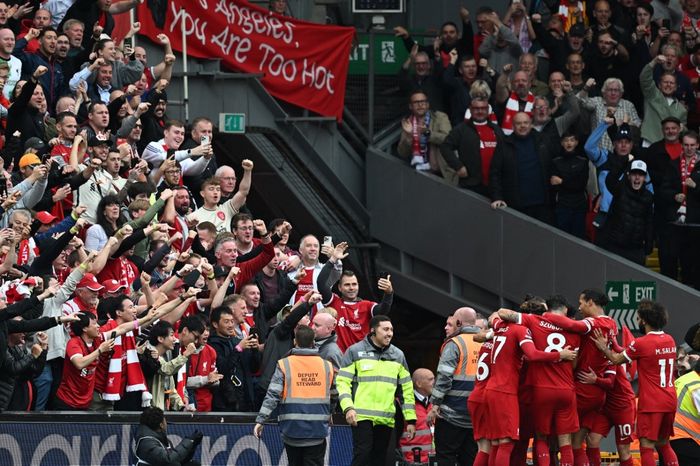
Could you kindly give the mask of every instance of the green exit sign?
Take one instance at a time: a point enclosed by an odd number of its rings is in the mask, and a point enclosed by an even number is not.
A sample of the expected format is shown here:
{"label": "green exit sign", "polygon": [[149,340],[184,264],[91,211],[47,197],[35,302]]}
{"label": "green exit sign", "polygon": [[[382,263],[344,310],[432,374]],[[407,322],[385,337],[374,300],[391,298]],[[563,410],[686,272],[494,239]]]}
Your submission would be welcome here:
{"label": "green exit sign", "polygon": [[632,330],[637,330],[636,314],[640,301],[645,299],[652,300],[656,300],[656,282],[652,281],[608,281],[606,284],[606,292],[609,302],[606,308],[608,315],[617,321],[618,326],[625,325]]}
{"label": "green exit sign", "polygon": [[245,113],[220,113],[219,118],[219,125],[220,131],[225,133],[244,134],[245,132]]}

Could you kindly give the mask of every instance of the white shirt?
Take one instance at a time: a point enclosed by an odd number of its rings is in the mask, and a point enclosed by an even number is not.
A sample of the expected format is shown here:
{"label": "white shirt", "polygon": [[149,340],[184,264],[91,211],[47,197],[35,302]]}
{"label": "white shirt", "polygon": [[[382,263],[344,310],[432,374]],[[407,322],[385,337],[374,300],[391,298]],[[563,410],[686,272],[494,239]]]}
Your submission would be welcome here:
{"label": "white shirt", "polygon": [[230,200],[222,205],[217,206],[215,209],[209,209],[202,207],[196,210],[194,214],[199,223],[206,222],[210,222],[214,224],[217,229],[217,233],[227,232],[231,232],[231,221],[234,215],[238,214],[238,210],[234,206]]}
{"label": "white shirt", "polygon": [[22,64],[20,60],[16,57],[11,55],[8,60],[0,59],[0,60],[8,62],[7,63],[10,68],[8,78],[6,83],[3,89],[3,95],[9,100],[17,83],[20,79],[22,70]]}
{"label": "white shirt", "polygon": [[[96,216],[98,204],[103,197],[109,194],[116,194],[126,185],[126,179],[119,177],[114,178],[106,171],[101,169],[95,171],[87,182],[81,185],[78,190],[74,193],[75,205],[81,205],[87,207],[84,217],[93,225],[97,222]],[[87,166],[80,164],[80,170],[84,170]]]}

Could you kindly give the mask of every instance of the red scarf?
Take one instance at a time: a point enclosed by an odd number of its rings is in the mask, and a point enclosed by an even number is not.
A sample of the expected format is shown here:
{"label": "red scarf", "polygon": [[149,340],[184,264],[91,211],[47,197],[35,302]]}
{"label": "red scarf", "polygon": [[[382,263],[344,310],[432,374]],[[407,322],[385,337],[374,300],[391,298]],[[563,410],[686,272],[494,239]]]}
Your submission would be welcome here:
{"label": "red scarf", "polygon": [[[181,366],[178,369],[176,377],[176,391],[179,395],[185,405],[190,405],[189,400],[187,394],[186,386],[187,376],[187,367],[189,363],[189,359]],[[180,354],[183,354],[186,348],[180,347]]]}
{"label": "red scarf", "polygon": [[695,19],[691,18],[685,11],[683,12],[682,27],[691,27],[697,31],[700,31],[700,19]]}
{"label": "red scarf", "polygon": [[32,239],[24,239],[20,241],[18,254],[17,255],[17,265],[25,265],[29,264],[31,258],[35,257],[39,254],[39,250]]}
{"label": "red scarf", "polygon": [[[693,158],[688,162],[686,161],[686,157],[682,156],[680,160],[681,183],[683,195],[687,195],[688,188],[685,184],[686,179],[689,178],[694,169],[695,165],[697,161],[697,156],[693,156]],[[686,205],[685,198],[682,205]]]}
{"label": "red scarf", "polygon": [[[136,348],[136,340],[134,335],[134,331],[130,331],[125,334],[116,338],[112,354],[108,364],[107,380],[103,389],[102,396],[103,400],[120,400],[125,392],[143,391],[147,391],[146,381],[140,365]],[[126,367],[126,371],[123,371],[124,360]],[[116,324],[112,319],[110,322]]]}
{"label": "red scarf", "polygon": [[[513,118],[520,110],[520,104],[521,100],[515,92],[512,92],[507,102],[501,126],[502,130],[506,135],[510,135],[513,131]],[[533,111],[535,96],[530,92],[528,92],[524,112],[531,116]]]}
{"label": "red scarf", "polygon": [[[419,123],[418,119],[415,115],[411,117],[412,129],[412,157],[419,156],[423,158],[424,163],[428,161],[428,139],[424,132],[419,132]],[[425,128],[429,128],[430,122],[430,113],[426,112],[424,119]]]}

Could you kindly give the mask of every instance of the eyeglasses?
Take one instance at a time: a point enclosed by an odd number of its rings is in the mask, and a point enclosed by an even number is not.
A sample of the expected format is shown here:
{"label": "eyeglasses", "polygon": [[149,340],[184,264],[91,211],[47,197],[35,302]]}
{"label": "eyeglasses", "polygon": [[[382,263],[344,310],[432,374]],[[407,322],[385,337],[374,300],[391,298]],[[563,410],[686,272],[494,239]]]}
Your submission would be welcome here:
{"label": "eyeglasses", "polygon": [[542,110],[547,109],[550,107],[547,105],[541,105],[533,107],[537,110]]}
{"label": "eyeglasses", "polygon": [[136,124],[134,127],[135,129],[138,128],[142,128],[142,125],[140,124]]}

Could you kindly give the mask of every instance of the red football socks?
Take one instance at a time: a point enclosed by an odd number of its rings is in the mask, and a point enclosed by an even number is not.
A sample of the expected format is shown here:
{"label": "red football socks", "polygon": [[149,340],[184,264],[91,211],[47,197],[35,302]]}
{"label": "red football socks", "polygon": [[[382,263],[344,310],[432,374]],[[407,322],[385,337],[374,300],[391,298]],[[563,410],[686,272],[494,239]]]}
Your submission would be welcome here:
{"label": "red football socks", "polygon": [[573,450],[571,445],[560,446],[560,459],[559,466],[574,466],[574,455]]}
{"label": "red football socks", "polygon": [[579,449],[573,449],[574,462],[574,466],[590,466],[588,458],[585,451],[581,448],[577,448]]}
{"label": "red football socks", "polygon": [[478,451],[472,466],[489,466],[490,454],[482,451]]}
{"label": "red football socks", "polygon": [[642,466],[656,466],[656,461],[654,457],[654,448],[640,447],[640,451],[641,461]]}
{"label": "red football socks", "polygon": [[535,455],[536,459],[535,464],[538,466],[550,466],[550,458],[549,445],[546,439],[535,439]]}
{"label": "red football socks", "polygon": [[678,460],[674,450],[671,447],[669,443],[665,443],[667,444],[657,447],[657,449],[663,457],[664,463],[665,466],[678,466]]}
{"label": "red football socks", "polygon": [[514,442],[509,442],[505,443],[499,445],[496,459],[495,466],[509,466],[510,464],[511,454],[514,448]]}
{"label": "red football socks", "polygon": [[587,447],[586,452],[589,462],[590,466],[599,466],[601,465],[601,461],[600,448],[597,448]]}

